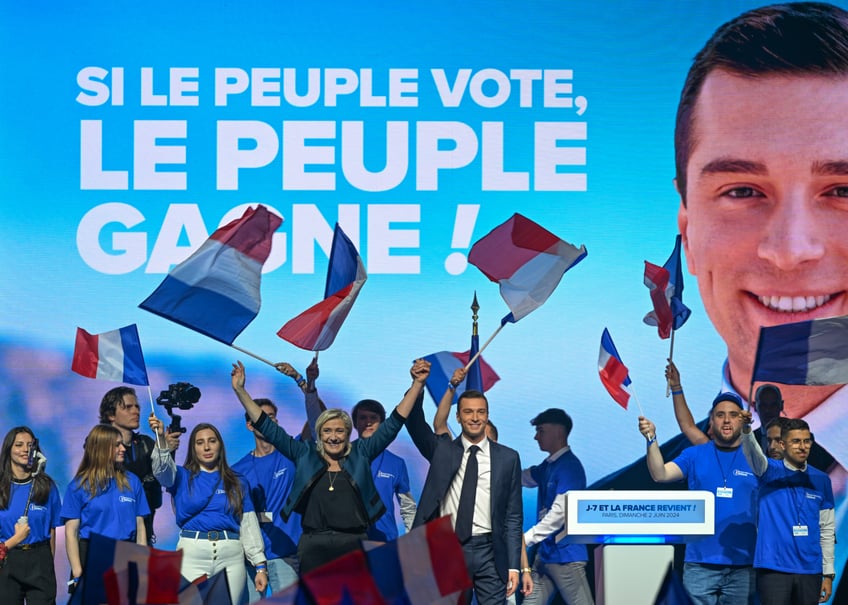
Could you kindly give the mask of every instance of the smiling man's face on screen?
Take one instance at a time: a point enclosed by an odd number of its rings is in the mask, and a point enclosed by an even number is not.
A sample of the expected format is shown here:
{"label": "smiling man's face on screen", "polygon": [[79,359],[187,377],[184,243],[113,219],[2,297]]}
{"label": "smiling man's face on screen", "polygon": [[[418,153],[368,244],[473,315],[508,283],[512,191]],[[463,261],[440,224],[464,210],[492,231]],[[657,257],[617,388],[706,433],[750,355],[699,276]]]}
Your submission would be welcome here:
{"label": "smiling man's face on screen", "polygon": [[[752,78],[717,70],[706,77],[694,111],[691,152],[686,171],[686,204],[680,206],[679,219],[689,271],[697,276],[701,297],[713,325],[727,344],[730,371],[737,389],[747,391],[760,327],[848,314],[848,89],[848,77],[767,75]],[[801,412],[797,398],[787,397],[787,405]]]}

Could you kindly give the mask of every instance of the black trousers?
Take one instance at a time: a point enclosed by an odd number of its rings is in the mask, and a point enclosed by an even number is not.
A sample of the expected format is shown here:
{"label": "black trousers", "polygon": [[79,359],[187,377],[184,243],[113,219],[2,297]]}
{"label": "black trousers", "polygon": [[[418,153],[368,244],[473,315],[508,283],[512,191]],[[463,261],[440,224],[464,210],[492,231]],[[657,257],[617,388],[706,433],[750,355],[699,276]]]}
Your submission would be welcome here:
{"label": "black trousers", "polygon": [[0,604],[17,605],[25,602],[29,605],[55,605],[57,589],[53,555],[48,540],[26,550],[17,547],[9,550],[3,567],[0,571]]}
{"label": "black trousers", "polygon": [[361,541],[367,539],[367,535],[363,533],[348,533],[329,530],[315,532],[303,533],[298,544],[299,573],[303,574],[350,552],[361,549]]}
{"label": "black trousers", "polygon": [[815,605],[819,603],[821,592],[822,578],[821,574],[793,574],[763,569],[757,569],[757,587],[762,605]]}

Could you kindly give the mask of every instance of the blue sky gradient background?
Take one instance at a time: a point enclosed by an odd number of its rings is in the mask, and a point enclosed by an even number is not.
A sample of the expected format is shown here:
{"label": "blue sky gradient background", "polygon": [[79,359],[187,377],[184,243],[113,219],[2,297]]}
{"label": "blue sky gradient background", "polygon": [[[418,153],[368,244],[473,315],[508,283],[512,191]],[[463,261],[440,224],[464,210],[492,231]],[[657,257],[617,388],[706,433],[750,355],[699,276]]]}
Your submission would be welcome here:
{"label": "blue sky gradient background", "polygon": [[[526,465],[542,459],[528,421],[545,407],[564,407],[575,419],[570,445],[585,464],[590,482],[644,454],[634,400],[627,412],[614,403],[597,379],[597,354],[602,329],[607,326],[633,378],[633,389],[663,438],[678,433],[662,377],[669,346],[641,321],[651,304],[642,280],[644,259],[662,265],[674,245],[678,199],[673,187],[673,123],[678,95],[692,57],[719,24],[760,2],[538,2],[296,3],[262,0],[250,2],[14,2],[0,1],[0,52],[6,67],[0,86],[0,252],[3,256],[0,325],[0,408],[6,427],[24,423],[34,427],[50,460],[49,470],[63,491],[81,456],[82,438],[96,421],[99,398],[112,384],[87,380],[69,371],[76,326],[98,333],[137,323],[155,396],[175,380],[190,380],[204,391],[201,402],[184,416],[184,425],[211,420],[223,430],[231,463],[253,446],[229,386],[229,363],[241,357],[247,364],[249,391],[281,403],[281,423],[293,431],[304,419],[296,386],[270,368],[209,339],[137,308],[165,276],[142,267],[117,276],[98,272],[83,260],[76,245],[81,220],[90,209],[113,202],[131,205],[145,217],[135,228],[107,225],[97,241],[111,255],[113,233],[146,233],[148,257],[168,211],[179,204],[194,205],[209,234],[233,208],[260,201],[283,214],[287,263],[263,276],[263,310],[235,343],[271,360],[287,360],[303,371],[311,356],[276,337],[280,325],[321,299],[327,256],[316,243],[314,271],[300,274],[292,269],[292,233],[315,227],[296,210],[314,204],[330,231],[344,205],[360,205],[359,246],[368,265],[368,206],[411,205],[420,209],[420,220],[392,227],[419,230],[420,244],[417,250],[393,249],[392,255],[420,255],[420,273],[372,273],[333,347],[321,354],[319,387],[328,405],[350,408],[359,398],[374,397],[391,406],[406,388],[411,359],[440,350],[467,350],[471,324],[469,305],[476,290],[480,305],[480,336],[485,341],[508,311],[495,286],[473,267],[456,276],[444,270],[448,254],[461,251],[518,211],[566,240],[588,248],[588,258],[567,274],[546,305],[516,325],[508,325],[484,354],[502,379],[489,393],[492,419],[499,426],[501,441],[519,450]],[[566,144],[586,148],[586,167],[564,169],[587,174],[586,191],[482,191],[480,150],[468,167],[440,171],[438,191],[417,191],[415,185],[415,122],[460,121],[480,136],[483,122],[503,122],[506,170],[533,172],[534,122],[585,122],[588,140]],[[385,94],[388,69],[418,68],[418,107],[359,107],[358,94],[341,98],[337,107],[251,107],[245,94],[223,107],[214,106],[213,73],[224,67],[373,69],[376,93]],[[263,168],[241,171],[238,190],[218,191],[215,177],[216,121],[251,120],[268,123],[279,137],[283,120],[336,121],[335,148],[335,165],[317,169],[337,173],[333,191],[288,191],[281,186],[281,154]],[[188,126],[185,144],[187,189],[166,191],[83,190],[80,181],[80,125],[82,120],[102,120],[104,169],[132,171],[134,120],[184,120]],[[443,68],[450,79],[461,69],[573,69],[573,95],[586,97],[586,110],[541,107],[541,86],[535,83],[533,108],[518,107],[516,89],[504,106],[485,109],[466,97],[459,107],[442,106],[429,71]],[[718,388],[724,348],[701,307],[694,279],[688,273],[684,298],[694,313],[676,337],[675,355],[695,417],[702,418]],[[341,174],[341,121],[364,121],[366,165],[377,171],[385,161],[385,122],[410,123],[410,172],[398,188],[373,194],[346,185]],[[154,91],[166,93],[169,67],[199,67],[198,107],[141,107],[138,74],[146,66],[154,69]],[[124,68],[125,105],[89,107],[77,103],[77,73],[85,67]],[[470,238],[455,249],[451,244],[457,205],[480,205]],[[410,461],[413,492],[419,494],[426,468],[404,432],[392,448]],[[173,522],[167,505],[156,520],[167,547]],[[178,242],[187,252],[205,239],[183,232]],[[534,493],[526,498],[528,521],[534,517]]]}

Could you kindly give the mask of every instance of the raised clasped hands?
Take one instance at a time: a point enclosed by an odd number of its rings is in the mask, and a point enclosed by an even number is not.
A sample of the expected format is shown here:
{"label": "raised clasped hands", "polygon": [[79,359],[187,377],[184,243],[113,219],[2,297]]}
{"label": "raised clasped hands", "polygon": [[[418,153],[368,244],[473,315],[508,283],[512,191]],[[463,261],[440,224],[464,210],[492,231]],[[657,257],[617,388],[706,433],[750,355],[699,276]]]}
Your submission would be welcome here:
{"label": "raised clasped hands", "polygon": [[411,376],[415,382],[425,383],[429,375],[431,366],[430,362],[423,359],[416,359],[410,371]]}

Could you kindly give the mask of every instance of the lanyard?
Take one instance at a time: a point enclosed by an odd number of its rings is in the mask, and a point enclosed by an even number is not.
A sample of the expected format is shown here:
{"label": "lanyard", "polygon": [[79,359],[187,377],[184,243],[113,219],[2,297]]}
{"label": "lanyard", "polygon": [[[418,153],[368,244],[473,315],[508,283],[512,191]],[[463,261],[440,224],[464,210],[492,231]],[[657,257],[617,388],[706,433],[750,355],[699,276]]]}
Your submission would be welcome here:
{"label": "lanyard", "polygon": [[[722,476],[724,483],[724,487],[727,487],[727,476],[721,462],[718,449],[713,442],[714,453]],[[740,447],[737,447],[734,452],[733,456],[730,463],[730,471],[732,471],[734,467],[739,451]]]}

